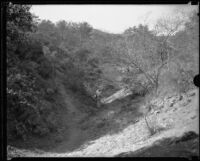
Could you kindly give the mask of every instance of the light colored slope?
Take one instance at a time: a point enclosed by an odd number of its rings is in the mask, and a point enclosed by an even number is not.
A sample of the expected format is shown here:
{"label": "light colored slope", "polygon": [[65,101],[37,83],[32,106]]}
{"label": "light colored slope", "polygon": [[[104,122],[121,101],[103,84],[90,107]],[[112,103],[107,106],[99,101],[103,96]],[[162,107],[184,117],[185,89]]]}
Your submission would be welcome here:
{"label": "light colored slope", "polygon": [[132,94],[132,91],[128,89],[122,89],[118,91],[112,95],[106,98],[101,99],[101,102],[105,104],[111,103],[112,102],[118,99],[121,99],[127,96]]}
{"label": "light colored slope", "polygon": [[150,137],[149,131],[147,130],[146,125],[143,118],[137,123],[127,127],[119,133],[111,135],[107,135],[100,138],[94,141],[89,145],[86,146],[79,150],[74,151],[69,153],[64,153],[60,154],[56,153],[42,153],[34,152],[23,150],[16,149],[16,153],[22,156],[36,157],[111,157],[118,154],[123,152],[134,151],[144,147],[152,145],[152,143],[160,139],[167,137],[181,136],[184,132],[189,131],[194,131],[199,134],[198,124],[199,120],[198,112],[199,108],[199,92],[196,91],[196,95],[190,97],[191,101],[187,101],[187,97],[180,101],[179,101],[172,107],[167,106],[162,109],[160,113],[156,116],[153,114],[149,116],[149,119],[154,121],[157,126],[161,126],[166,128],[166,130],[156,134]]}

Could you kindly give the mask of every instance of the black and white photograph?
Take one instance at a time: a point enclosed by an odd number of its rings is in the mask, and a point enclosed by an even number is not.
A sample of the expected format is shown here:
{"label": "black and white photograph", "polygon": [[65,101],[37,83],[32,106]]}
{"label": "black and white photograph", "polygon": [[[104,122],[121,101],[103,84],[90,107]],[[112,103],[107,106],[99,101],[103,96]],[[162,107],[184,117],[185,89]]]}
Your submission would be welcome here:
{"label": "black and white photograph", "polygon": [[6,4],[5,38],[6,44],[6,119],[6,148],[8,160],[19,157],[45,157],[61,158],[82,157],[112,157],[116,158],[129,157],[171,157],[188,158],[199,157],[199,87],[195,83],[199,74],[199,5],[185,4],[148,4],[53,4],[15,4],[11,2]]}

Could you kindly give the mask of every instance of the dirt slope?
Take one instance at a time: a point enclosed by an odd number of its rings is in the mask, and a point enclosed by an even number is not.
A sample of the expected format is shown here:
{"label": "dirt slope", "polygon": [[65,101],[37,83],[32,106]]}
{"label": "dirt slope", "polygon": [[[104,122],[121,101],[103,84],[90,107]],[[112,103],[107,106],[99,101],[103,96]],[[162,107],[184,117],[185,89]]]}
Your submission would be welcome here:
{"label": "dirt slope", "polygon": [[180,137],[166,138],[155,142],[152,146],[142,148],[133,152],[130,152],[122,153],[116,156],[117,157],[185,157],[190,158],[195,156],[199,156],[199,135],[191,131],[185,133]]}
{"label": "dirt slope", "polygon": [[[21,149],[17,149],[13,147],[9,147],[8,153],[9,157],[17,156],[44,157],[111,157],[119,155],[119,154],[133,152],[142,148],[151,146],[157,141],[162,140],[168,138],[181,137],[185,132],[192,131],[199,135],[199,127],[198,123],[199,117],[199,101],[198,99],[199,95],[199,91],[194,90],[182,96],[177,95],[166,98],[164,106],[159,108],[157,113],[153,113],[149,114],[148,120],[150,125],[158,129],[157,133],[153,135],[150,135],[143,117],[139,117],[138,119],[133,122],[129,121],[132,116],[130,111],[127,111],[126,114],[120,113],[124,116],[119,118],[120,114],[119,110],[116,118],[114,114],[110,114],[108,117],[110,122],[117,122],[122,126],[121,130],[117,133],[111,133],[103,136],[95,140],[89,142],[80,148],[70,152],[57,153],[53,152],[31,151]],[[107,114],[110,113],[117,113],[117,108],[112,107],[114,108],[108,109]],[[159,102],[159,100],[155,100],[155,102]]]}

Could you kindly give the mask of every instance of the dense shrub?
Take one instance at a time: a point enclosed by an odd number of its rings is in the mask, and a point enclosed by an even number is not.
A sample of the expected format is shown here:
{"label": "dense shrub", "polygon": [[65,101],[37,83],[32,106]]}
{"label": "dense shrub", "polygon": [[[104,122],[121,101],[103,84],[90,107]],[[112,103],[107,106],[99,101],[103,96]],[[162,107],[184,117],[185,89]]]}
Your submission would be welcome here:
{"label": "dense shrub", "polygon": [[42,47],[42,43],[31,37],[29,33],[33,32],[34,24],[32,15],[29,11],[30,7],[25,5],[14,5],[10,3],[7,7],[7,12],[8,16],[7,23],[7,64],[8,62],[7,71],[7,118],[8,138],[17,137],[25,139],[31,134],[42,135],[48,134],[52,129],[56,129],[58,127],[54,121],[56,116],[49,111],[52,111],[51,104],[47,101],[44,100],[51,97],[55,93],[55,89],[49,91],[50,84],[47,82],[53,82],[53,79],[47,80],[47,78],[52,78],[52,65],[43,55]]}
{"label": "dense shrub", "polygon": [[47,60],[48,59],[43,58],[41,61],[41,62],[37,69],[39,75],[41,75],[44,79],[48,79],[48,78],[52,77],[53,73],[53,67],[52,63]]}

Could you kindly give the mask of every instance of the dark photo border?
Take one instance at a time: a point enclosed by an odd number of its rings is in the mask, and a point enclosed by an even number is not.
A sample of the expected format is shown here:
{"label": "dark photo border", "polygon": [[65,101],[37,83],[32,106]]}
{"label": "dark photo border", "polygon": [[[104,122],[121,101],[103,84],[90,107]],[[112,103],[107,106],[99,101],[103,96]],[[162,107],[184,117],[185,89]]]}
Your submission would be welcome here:
{"label": "dark photo border", "polygon": [[[1,113],[0,111],[1,117],[1,146],[0,151],[1,149],[1,158],[4,160],[8,159],[7,158],[7,142],[6,133],[7,129],[6,127],[7,123],[6,118],[7,114],[6,109],[7,106],[6,101],[7,100],[6,95],[6,65],[7,67],[6,60],[6,4],[10,2],[14,4],[32,4],[30,5],[38,4],[42,5],[53,4],[83,4],[81,5],[88,4],[102,4],[106,5],[111,4],[121,5],[130,4],[130,5],[135,4],[146,4],[150,5],[155,4],[188,4],[190,1],[192,5],[197,5],[199,1],[195,0],[194,1],[178,0],[120,0],[88,0],[65,0],[67,1],[61,0],[39,0],[41,1],[33,0],[12,0],[10,1],[2,1],[1,4],[1,56],[0,61],[1,59],[1,77],[0,81],[1,85]],[[62,160],[70,159],[68,160],[75,159],[89,159],[87,160],[93,159],[97,160],[102,159],[122,159],[145,160],[149,160],[153,159],[158,160],[169,160],[167,159],[174,160],[185,160],[185,158],[15,158],[12,160],[23,160],[27,159],[31,160],[40,159],[38,160],[49,159],[64,159]],[[200,158],[192,158],[192,160],[196,160]],[[197,83],[199,81],[199,77],[198,75],[198,79]]]}

